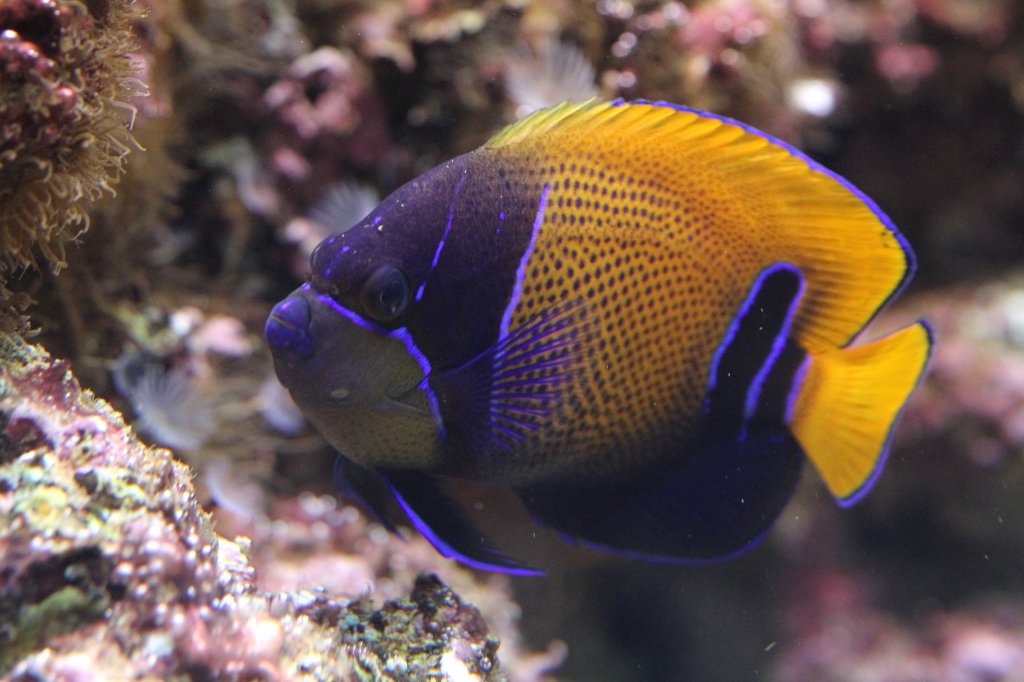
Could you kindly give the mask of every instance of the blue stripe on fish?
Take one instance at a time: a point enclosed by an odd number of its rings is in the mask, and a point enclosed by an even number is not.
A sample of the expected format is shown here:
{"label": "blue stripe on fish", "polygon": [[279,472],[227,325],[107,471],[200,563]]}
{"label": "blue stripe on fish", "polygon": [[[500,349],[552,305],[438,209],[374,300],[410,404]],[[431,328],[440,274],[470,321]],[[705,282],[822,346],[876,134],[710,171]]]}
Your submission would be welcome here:
{"label": "blue stripe on fish", "polygon": [[792,376],[786,398],[784,413],[784,423],[791,424],[797,398],[798,398],[805,379],[810,366],[810,357],[805,352],[801,351],[802,354],[798,365]]}
{"label": "blue stripe on fish", "polygon": [[468,173],[463,169],[458,180],[449,206],[447,220],[445,228],[434,254],[433,259],[427,274],[424,278],[415,295],[415,301],[419,302],[422,298],[426,285],[429,280],[430,275],[436,268],[452,227],[455,215],[456,205],[460,197]]}
{"label": "blue stripe on fish", "polygon": [[530,239],[521,257],[516,273],[513,287],[509,302],[502,316],[499,329],[498,344],[508,336],[512,318],[515,311],[521,300],[523,284],[529,262],[534,250],[539,232],[543,223],[547,208],[547,202],[551,187],[549,182],[544,187],[540,197],[532,228]]}
{"label": "blue stripe on fish", "polygon": [[416,388],[425,392],[438,430],[438,438],[443,440],[446,434],[446,430],[438,399],[429,382],[432,370],[431,364],[425,355],[417,347],[411,334],[406,328],[402,327],[389,332],[389,336],[403,342],[409,354],[413,357],[423,370],[424,378]]}
{"label": "blue stripe on fish", "polygon": [[795,267],[790,266],[793,272],[798,279],[798,291],[790,300],[782,323],[776,333],[768,356],[755,376],[747,392],[744,407],[744,424],[741,438],[745,437],[748,426],[755,413],[759,408],[766,379],[777,369],[784,370],[779,379],[784,380],[787,376],[791,378],[794,370],[785,363],[780,365],[779,361],[786,347],[799,350],[789,336],[793,319],[805,290],[805,280]]}
{"label": "blue stripe on fish", "polygon": [[718,433],[734,434],[738,439],[746,436],[748,422],[756,410],[764,382],[769,375],[784,347],[791,323],[804,287],[803,277],[796,267],[787,263],[779,263],[768,267],[758,276],[725,335],[713,359],[705,403],[705,416],[711,429]]}
{"label": "blue stripe on fish", "polygon": [[341,305],[330,296],[316,290],[309,282],[300,287],[301,289],[311,293],[323,304],[338,314],[349,320],[358,326],[366,329],[378,334],[387,335],[389,330],[356,313]]}
{"label": "blue stripe on fish", "polygon": [[424,380],[419,384],[418,389],[425,391],[438,431],[439,438],[445,438],[445,425],[436,393],[430,385],[429,380],[432,370],[431,364],[425,354],[418,348],[412,335],[407,328],[401,327],[390,331],[339,304],[331,297],[316,291],[311,285],[307,283],[301,287],[315,295],[320,302],[342,316],[359,326],[365,328],[383,336],[393,338],[403,343],[410,355],[422,368],[424,375]]}
{"label": "blue stripe on fish", "polygon": [[791,339],[786,339],[785,343],[764,379],[758,399],[748,420],[748,424],[781,423],[789,424],[795,401],[801,390],[809,361],[807,353]]}

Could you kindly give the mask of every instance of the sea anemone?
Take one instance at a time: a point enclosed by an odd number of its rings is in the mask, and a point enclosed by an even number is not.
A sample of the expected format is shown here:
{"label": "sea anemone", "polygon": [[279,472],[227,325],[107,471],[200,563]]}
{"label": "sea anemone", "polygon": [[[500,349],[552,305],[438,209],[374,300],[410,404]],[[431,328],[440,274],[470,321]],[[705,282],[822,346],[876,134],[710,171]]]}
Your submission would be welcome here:
{"label": "sea anemone", "polygon": [[127,55],[134,47],[132,23],[141,17],[141,11],[127,0],[87,4],[66,0],[6,0],[0,4],[0,226],[0,279],[21,268],[38,265],[39,255],[56,270],[65,264],[65,246],[88,227],[88,205],[105,194],[110,194],[123,172],[126,156],[135,144],[129,131],[131,115],[130,97],[140,94],[144,87],[130,76],[137,70]]}

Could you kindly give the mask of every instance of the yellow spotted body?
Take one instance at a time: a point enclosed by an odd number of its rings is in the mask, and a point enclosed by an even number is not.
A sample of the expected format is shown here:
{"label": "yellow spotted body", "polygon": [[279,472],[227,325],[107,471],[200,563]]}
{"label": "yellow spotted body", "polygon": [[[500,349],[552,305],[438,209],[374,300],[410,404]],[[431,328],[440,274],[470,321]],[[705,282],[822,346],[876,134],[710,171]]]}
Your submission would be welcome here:
{"label": "yellow spotted body", "polygon": [[583,457],[611,471],[645,452],[655,452],[654,442],[675,441],[691,432],[699,418],[713,354],[758,273],[773,262],[791,262],[805,274],[808,290],[793,323],[794,338],[810,353],[827,352],[845,346],[894,290],[907,269],[907,257],[897,240],[866,204],[831,176],[765,139],[717,119],[658,106],[589,104],[559,107],[505,130],[485,147],[519,183],[550,187],[542,225],[528,263],[521,300],[513,317],[513,327],[527,323],[534,315],[561,302],[585,297],[597,338],[586,344],[586,355],[573,388],[575,400],[566,401],[535,444],[535,471],[575,467]]}

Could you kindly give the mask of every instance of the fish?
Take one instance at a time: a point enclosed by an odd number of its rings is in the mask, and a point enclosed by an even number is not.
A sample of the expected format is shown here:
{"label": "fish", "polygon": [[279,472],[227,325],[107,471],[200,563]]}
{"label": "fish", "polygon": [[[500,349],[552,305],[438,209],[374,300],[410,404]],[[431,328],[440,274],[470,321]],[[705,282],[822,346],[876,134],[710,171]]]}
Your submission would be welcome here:
{"label": "fish", "polygon": [[525,576],[544,572],[495,546],[457,495],[460,481],[515,495],[537,524],[553,529],[569,542],[634,558],[671,563],[713,563],[741,555],[762,541],[790,499],[807,458],[840,507],[863,500],[883,471],[895,425],[928,364],[933,338],[926,320],[863,343],[857,338],[871,319],[906,286],[916,267],[911,247],[887,215],[856,186],[779,139],[727,117],[664,102],[593,100],[544,109],[500,131],[480,148],[451,160],[402,185],[361,221],[326,238],[311,254],[311,277],[273,308],[264,329],[278,376],[308,419],[339,453],[334,477],[343,492],[363,502],[373,516],[393,530],[406,519],[444,555],[473,567]]}

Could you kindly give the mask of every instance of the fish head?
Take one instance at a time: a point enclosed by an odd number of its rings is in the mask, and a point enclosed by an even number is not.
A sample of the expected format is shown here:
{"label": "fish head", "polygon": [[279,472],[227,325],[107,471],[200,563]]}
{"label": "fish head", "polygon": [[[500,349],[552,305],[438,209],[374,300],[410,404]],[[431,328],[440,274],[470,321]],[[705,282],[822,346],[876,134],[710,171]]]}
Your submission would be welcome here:
{"label": "fish head", "polygon": [[351,227],[335,226],[341,230],[324,239],[313,251],[310,258],[310,284],[347,308],[387,329],[394,329],[406,325],[415,312],[414,302],[434,268],[453,220],[454,203],[466,178],[467,158],[459,157],[400,187],[364,218]]}
{"label": "fish head", "polygon": [[[457,557],[477,567],[527,574],[536,573],[493,548],[450,496],[447,479],[430,474],[451,472],[451,457],[465,454],[459,440],[463,405],[486,405],[486,377],[493,355],[486,352],[488,326],[478,320],[489,307],[496,332],[503,305],[495,303],[478,279],[494,262],[471,224],[485,208],[493,221],[505,221],[507,206],[490,201],[460,202],[471,184],[464,160],[456,159],[401,187],[355,226],[326,239],[312,252],[310,280],[274,307],[264,331],[273,356],[276,373],[306,417],[340,453],[334,478],[342,493],[365,504],[372,516],[392,529],[400,521],[394,513],[404,509],[409,522],[421,529],[444,555]],[[468,397],[456,389],[452,374],[473,387]],[[441,408],[456,428],[447,437]],[[488,223],[485,234],[502,234]],[[459,223],[467,229],[459,242]],[[514,273],[519,259],[505,268]]]}
{"label": "fish head", "polygon": [[[404,328],[387,328],[349,308],[313,284],[302,285],[274,307],[265,325],[265,335],[271,349],[276,373],[304,414],[334,447],[351,460],[370,467],[428,468],[432,463],[440,428],[426,380],[428,371]],[[370,286],[377,290],[376,303],[390,305],[393,313],[402,303],[393,299],[402,294],[393,274]]]}
{"label": "fish head", "polygon": [[358,223],[323,240],[312,252],[310,280],[275,306],[264,330],[274,358],[276,373],[306,416],[337,450],[352,460],[369,467],[427,468],[434,463],[443,428],[437,402],[429,386],[430,362],[414,341],[412,329],[422,329],[425,320],[443,324],[420,309],[420,299],[451,222],[453,198],[465,176],[462,160],[456,159],[399,188]]}

